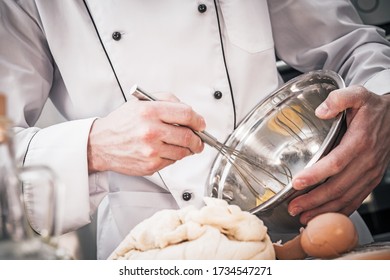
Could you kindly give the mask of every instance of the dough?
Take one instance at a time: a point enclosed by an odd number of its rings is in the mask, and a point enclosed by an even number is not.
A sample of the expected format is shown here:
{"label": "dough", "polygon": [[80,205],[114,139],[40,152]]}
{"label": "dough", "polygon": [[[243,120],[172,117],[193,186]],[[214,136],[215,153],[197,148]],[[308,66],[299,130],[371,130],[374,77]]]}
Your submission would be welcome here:
{"label": "dough", "polygon": [[156,213],[136,226],[119,245],[108,259],[189,259],[193,260],[220,259],[276,259],[273,245],[267,233],[267,229],[261,220],[248,212],[242,211],[238,206],[230,205],[224,200],[212,198],[204,198],[206,205],[200,209],[191,206],[178,210],[163,210]]}

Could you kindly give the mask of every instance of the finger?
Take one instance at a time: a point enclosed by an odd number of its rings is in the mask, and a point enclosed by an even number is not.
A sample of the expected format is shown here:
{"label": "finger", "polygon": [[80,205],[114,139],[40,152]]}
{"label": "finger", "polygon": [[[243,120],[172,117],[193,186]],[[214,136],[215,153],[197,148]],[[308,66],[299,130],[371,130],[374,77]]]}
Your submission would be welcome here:
{"label": "finger", "polygon": [[291,216],[295,216],[309,210],[317,208],[335,199],[343,196],[347,192],[351,182],[348,182],[348,178],[330,178],[329,180],[322,184],[305,194],[301,195],[294,199],[289,203],[288,210]]}
{"label": "finger", "polygon": [[176,102],[176,103],[180,102],[180,99],[176,96],[170,93],[162,92],[160,93],[156,93],[154,94],[157,99],[163,101]]}
{"label": "finger", "polygon": [[[329,212],[338,212],[346,214],[350,214],[351,213],[358,208],[363,200],[368,194],[361,189],[355,190],[350,189],[346,192],[341,197],[337,196],[330,196],[324,199],[323,203],[319,202],[315,207],[300,206],[292,209],[292,211],[297,210],[297,209],[301,210],[300,215],[300,220],[304,225],[312,218],[322,213]],[[311,192],[301,197],[299,197],[308,200],[316,196],[316,193],[311,193]],[[303,205],[301,202],[299,205]]]}
{"label": "finger", "polygon": [[301,214],[299,219],[302,224],[305,225],[313,218],[319,215],[324,213],[335,212],[339,212],[340,210],[337,203],[336,203],[332,201],[330,202],[325,204],[312,210],[308,211],[306,211]]}
{"label": "finger", "polygon": [[[347,204],[351,202],[352,198],[366,189],[365,184],[370,183],[371,178],[378,177],[378,173],[375,167],[371,169],[367,170],[364,161],[355,161],[344,168],[343,172],[331,177],[326,181],[313,189],[305,195],[299,196],[290,202],[289,209],[290,214],[295,215],[299,214],[301,212],[315,208],[329,201],[341,198],[343,200],[339,203]],[[363,170],[366,175],[362,178],[361,174]]]}
{"label": "finger", "polygon": [[182,147],[164,143],[161,147],[160,153],[159,156],[164,159],[168,159],[174,161],[180,160],[188,156],[193,155],[193,154],[188,148],[184,148]]}
{"label": "finger", "polygon": [[[324,199],[325,202],[315,207],[311,208],[310,207],[302,211],[300,215],[300,222],[303,224],[307,224],[307,222],[316,216],[323,213],[332,212],[337,212],[342,213],[347,215],[351,214],[355,210],[356,210],[363,200],[362,200],[368,195],[364,193],[363,188],[359,187],[358,189],[355,189],[348,187],[342,196],[330,194],[328,198]],[[309,193],[306,197],[313,196],[318,195],[314,193]],[[356,186],[356,183],[351,184]]]}
{"label": "finger", "polygon": [[199,153],[203,151],[204,145],[201,139],[190,129],[186,127],[170,125],[165,125],[164,133],[161,137],[161,140],[165,143],[183,148],[189,149],[189,152],[195,153]]}
{"label": "finger", "polygon": [[336,212],[344,214],[348,216],[352,214],[362,203],[369,193],[365,192],[358,193],[353,193],[353,199],[350,200],[350,203],[345,204],[344,202],[340,202],[340,199],[332,200],[320,206],[310,210],[302,212],[300,216],[300,221],[302,224],[306,224],[313,218],[321,214],[331,212]]}
{"label": "finger", "polygon": [[165,102],[162,106],[158,107],[160,120],[166,123],[172,124],[176,124],[189,127],[192,129],[199,131],[203,131],[206,127],[204,118],[198,114],[194,111],[193,111],[191,107],[185,104],[181,103],[174,103]]}
{"label": "finger", "polygon": [[368,90],[361,86],[352,86],[350,87],[336,90],[331,92],[324,102],[318,106],[315,112],[317,117],[325,119],[333,118],[337,116],[341,112],[349,108],[356,109],[363,106],[371,96]]}
{"label": "finger", "polygon": [[331,177],[326,181],[314,189],[310,191],[307,197],[298,197],[291,201],[289,210],[293,214],[298,214],[298,208],[302,211],[308,210],[316,207],[330,200],[333,200],[338,198],[342,198],[341,203],[347,204],[351,203],[350,199],[362,192],[370,192],[378,184],[379,184],[383,176],[385,169],[380,165],[370,163],[369,155],[364,160],[358,159],[352,161],[339,173]]}
{"label": "finger", "polygon": [[292,183],[294,188],[298,190],[301,190],[313,185],[315,185],[340,172],[353,160],[358,156],[356,152],[356,147],[358,147],[354,142],[358,141],[359,137],[348,137],[348,131],[342,140],[339,145],[334,148],[329,154],[324,157],[310,167],[304,169],[294,176]]}
{"label": "finger", "polygon": [[[289,203],[288,208],[290,215],[295,216],[303,212],[319,207],[336,199],[349,199],[354,196],[358,194],[361,190],[357,188],[359,179],[361,178],[357,177],[351,176],[352,169],[356,167],[350,166],[344,170],[344,172],[334,177],[329,178],[326,182],[316,187],[307,193],[299,196],[294,199]],[[347,200],[346,201],[342,201],[343,204],[351,202]],[[345,207],[343,205],[339,207]],[[353,190],[350,194],[351,189]],[[356,194],[352,193],[355,192]]]}
{"label": "finger", "polygon": [[[289,212],[294,216],[301,212],[301,218],[303,221],[307,221],[319,213],[325,211],[327,212],[334,211],[340,212],[348,215],[357,209],[363,201],[378,184],[381,180],[381,176],[377,174],[377,170],[373,169],[367,171],[365,177],[354,177],[351,170],[356,168],[352,166],[343,174],[349,174],[345,176],[339,176],[336,178],[332,178],[322,185],[319,186],[305,195],[299,196],[289,203]],[[352,178],[356,178],[356,180],[352,180]]]}

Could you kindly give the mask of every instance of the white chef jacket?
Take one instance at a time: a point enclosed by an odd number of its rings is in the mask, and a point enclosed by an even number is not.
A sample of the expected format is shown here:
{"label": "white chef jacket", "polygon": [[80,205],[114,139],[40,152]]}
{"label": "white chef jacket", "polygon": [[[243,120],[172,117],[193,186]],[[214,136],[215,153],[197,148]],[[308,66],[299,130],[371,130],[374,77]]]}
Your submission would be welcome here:
{"label": "white chef jacket", "polygon": [[[297,1],[267,0],[181,0],[151,1],[121,0],[116,1],[84,0],[32,0],[21,1],[1,0],[0,5],[1,20],[0,31],[0,90],[8,95],[10,116],[15,124],[17,161],[25,165],[43,164],[51,167],[65,186],[63,227],[65,231],[74,230],[88,223],[91,215],[98,208],[98,258],[106,258],[134,225],[161,209],[182,207],[191,204],[201,207],[209,171],[216,152],[207,146],[202,153],[184,159],[149,177],[132,177],[112,172],[103,172],[89,175],[86,156],[88,135],[91,125],[96,118],[105,116],[131,98],[127,92],[136,83],[149,92],[171,92],[192,107],[205,118],[208,131],[223,142],[255,104],[281,85],[282,80],[276,69],[275,53],[288,64],[303,72],[318,69],[331,69],[341,74],[348,85],[361,84],[379,94],[390,92],[390,49],[382,30],[371,26],[364,26],[348,0]],[[41,130],[34,126],[48,97],[68,121]],[[40,208],[32,205],[35,215],[31,221],[38,220]],[[182,198],[185,192],[192,194],[188,202]],[[216,91],[223,93],[220,99],[213,97]]]}

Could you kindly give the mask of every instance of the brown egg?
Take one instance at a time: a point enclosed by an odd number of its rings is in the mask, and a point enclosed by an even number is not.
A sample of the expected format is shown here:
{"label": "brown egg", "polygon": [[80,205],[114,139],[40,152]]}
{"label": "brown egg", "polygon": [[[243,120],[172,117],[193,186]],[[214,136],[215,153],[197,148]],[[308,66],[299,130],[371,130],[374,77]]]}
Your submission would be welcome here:
{"label": "brown egg", "polygon": [[345,215],[338,213],[326,213],[317,216],[309,221],[305,229],[301,234],[301,244],[304,251],[310,256],[318,258],[332,258],[337,257],[344,253],[348,252],[357,246],[358,238],[356,228],[350,219]]}

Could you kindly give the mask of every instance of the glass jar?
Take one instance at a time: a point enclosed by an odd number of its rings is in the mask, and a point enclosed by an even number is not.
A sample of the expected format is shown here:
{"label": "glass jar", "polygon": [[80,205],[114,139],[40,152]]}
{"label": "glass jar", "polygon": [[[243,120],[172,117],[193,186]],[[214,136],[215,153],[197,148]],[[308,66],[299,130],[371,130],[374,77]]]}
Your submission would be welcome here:
{"label": "glass jar", "polygon": [[[57,202],[58,190],[54,174],[48,167],[36,167],[18,168],[16,164],[13,149],[11,126],[10,122],[6,117],[5,96],[0,94],[0,259],[7,260],[26,259],[63,259],[68,257],[59,249],[56,243],[56,235],[59,230],[58,226],[60,223],[57,216],[59,206]],[[30,224],[28,216],[29,209],[25,207],[27,200],[31,201],[35,200],[39,201],[44,217],[40,223],[39,233],[33,230]],[[32,188],[39,188],[41,196],[37,198],[32,197]]]}

